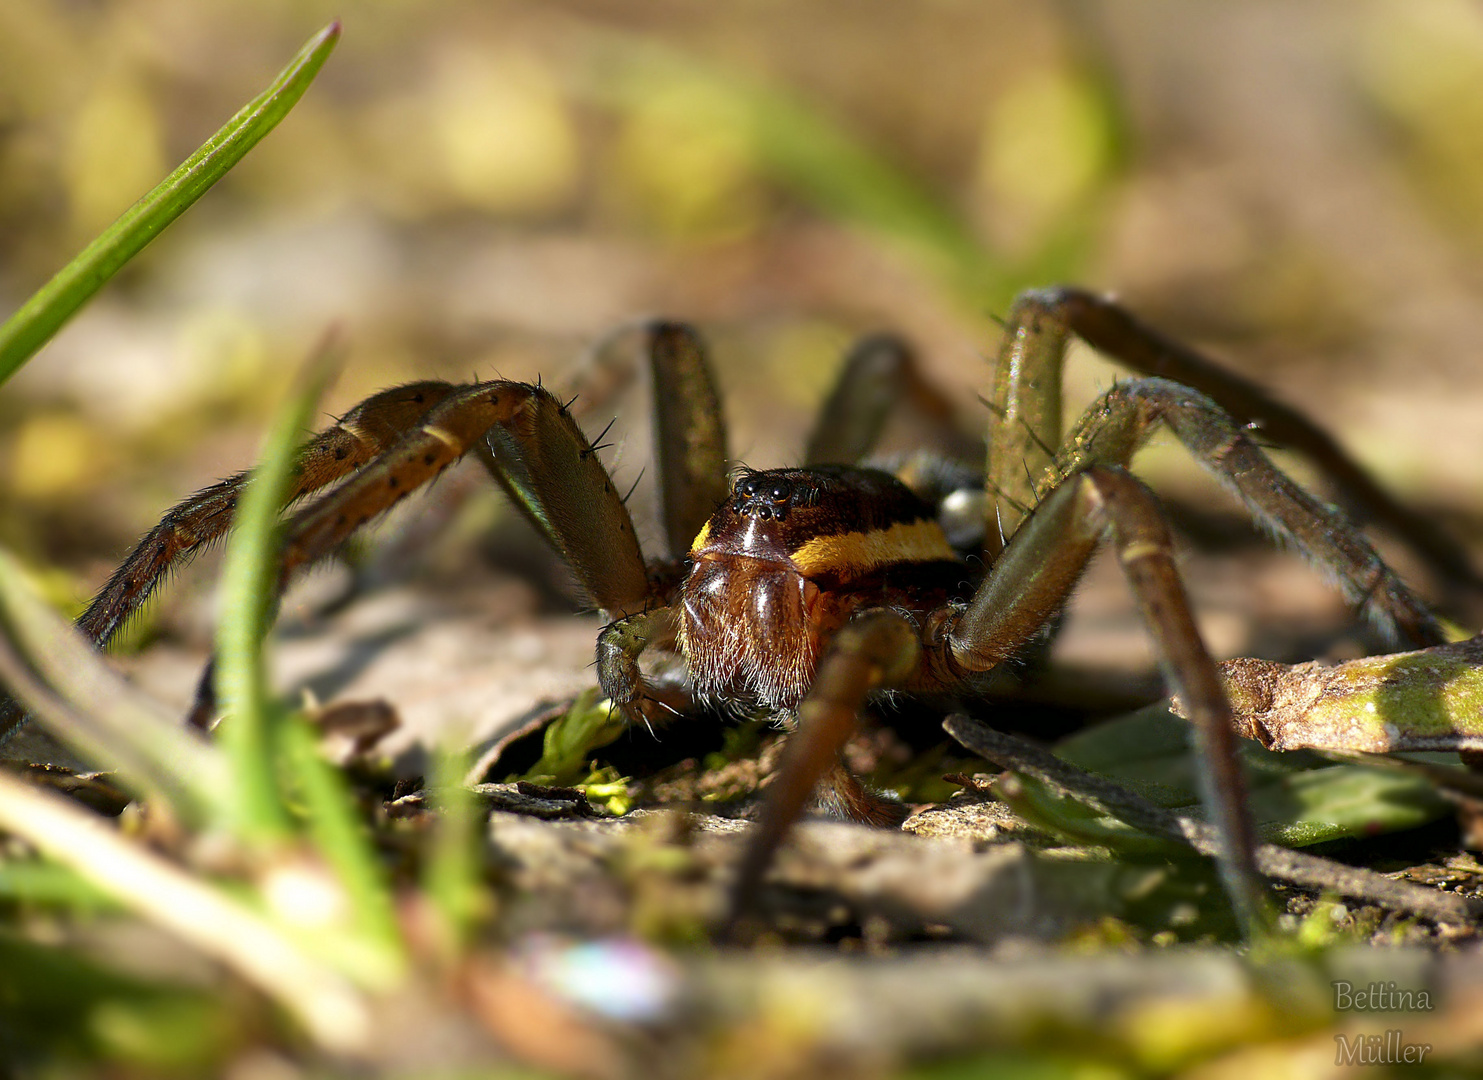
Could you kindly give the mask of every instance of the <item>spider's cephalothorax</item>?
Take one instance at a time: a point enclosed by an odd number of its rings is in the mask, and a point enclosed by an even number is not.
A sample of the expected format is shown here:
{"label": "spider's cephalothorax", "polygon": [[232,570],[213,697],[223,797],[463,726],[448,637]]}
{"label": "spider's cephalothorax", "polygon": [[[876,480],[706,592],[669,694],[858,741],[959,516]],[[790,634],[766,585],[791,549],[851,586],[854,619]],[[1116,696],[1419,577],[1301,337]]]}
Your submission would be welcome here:
{"label": "spider's cephalothorax", "polygon": [[776,710],[793,709],[811,684],[823,647],[856,611],[887,606],[915,620],[941,605],[968,577],[935,518],[935,510],[888,472],[847,466],[745,472],[734,481],[732,495],[700,530],[689,552],[692,566],[680,589],[679,639],[696,692],[716,701],[746,700]]}
{"label": "spider's cephalothorax", "polygon": [[[648,331],[663,532],[672,558],[646,563],[627,509],[593,447],[560,400],[538,386],[502,381],[463,386],[426,382],[384,391],[357,406],[303,449],[291,500],[338,485],[290,517],[284,530],[283,575],[332,551],[364,523],[472,451],[571,568],[591,599],[612,620],[598,638],[598,678],[615,705],[637,719],[686,708],[685,696],[648,681],[638,663],[645,649],[678,640],[700,695],[791,712],[799,723],[737,877],[738,907],[755,892],[774,850],[825,776],[849,814],[871,816],[869,800],[847,798],[853,781],[837,755],[867,697],[878,690],[926,688],[971,693],[977,677],[1021,651],[1059,611],[1098,545],[1111,540],[1158,650],[1166,679],[1202,736],[1212,819],[1222,835],[1223,877],[1237,909],[1255,924],[1263,907],[1251,828],[1233,755],[1232,714],[1217,668],[1200,641],[1156,500],[1125,468],[1157,427],[1166,427],[1268,527],[1306,553],[1355,604],[1402,643],[1425,647],[1444,640],[1438,622],[1342,516],[1301,489],[1272,465],[1246,431],[1307,454],[1370,519],[1390,526],[1453,580],[1476,582],[1464,556],[1380,491],[1325,433],[1251,384],[1138,323],[1116,305],[1078,289],[1025,293],[1010,312],[988,404],[993,414],[981,495],[961,502],[983,508],[979,557],[959,562],[925,503],[890,475],[849,465],[869,451],[888,411],[903,400],[946,411],[899,341],[870,337],[853,352],[809,442],[807,468],[744,473],[730,486],[724,427],[712,377],[698,337],[683,325],[654,323]],[[130,555],[78,623],[102,646],[172,566],[225,531],[246,474],[206,489],[171,511]],[[1060,374],[1071,333],[1142,375],[1104,393],[1062,441]],[[0,740],[20,723],[19,709],[0,699]]]}

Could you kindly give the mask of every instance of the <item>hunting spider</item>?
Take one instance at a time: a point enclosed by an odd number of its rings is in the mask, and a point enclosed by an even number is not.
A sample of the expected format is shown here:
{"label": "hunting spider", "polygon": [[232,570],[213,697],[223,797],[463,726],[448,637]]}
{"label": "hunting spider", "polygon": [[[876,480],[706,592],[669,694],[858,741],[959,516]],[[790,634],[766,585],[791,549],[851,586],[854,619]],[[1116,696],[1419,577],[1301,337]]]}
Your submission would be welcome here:
{"label": "hunting spider", "polygon": [[[1158,503],[1126,466],[1161,423],[1269,529],[1297,546],[1398,643],[1419,648],[1444,641],[1438,622],[1348,521],[1276,470],[1249,433],[1308,454],[1365,514],[1392,527],[1437,563],[1457,570],[1460,558],[1371,483],[1330,439],[1300,415],[1090,293],[1066,288],[1026,293],[1012,308],[996,369],[985,481],[971,502],[981,508],[982,550],[966,560],[948,543],[935,502],[888,473],[859,466],[891,406],[915,378],[907,351],[889,338],[874,338],[854,350],[829,400],[801,468],[742,472],[731,481],[720,405],[701,345],[694,332],[673,323],[649,326],[663,533],[675,558],[646,563],[623,499],[566,406],[542,387],[502,381],[461,386],[425,381],[384,391],[361,403],[303,449],[292,499],[341,483],[289,517],[281,578],[331,553],[362,525],[472,451],[566,562],[592,601],[611,620],[596,643],[600,685],[631,719],[652,718],[672,693],[647,681],[638,663],[646,647],[675,647],[687,660],[690,696],[796,718],[797,728],[738,874],[737,897],[745,905],[785,833],[821,781],[846,816],[880,821],[892,813],[840,764],[839,751],[866,699],[878,691],[970,692],[983,675],[1021,652],[1059,612],[1097,546],[1110,538],[1158,651],[1168,688],[1181,698],[1211,767],[1210,811],[1223,836],[1222,876],[1238,911],[1255,919],[1263,889],[1252,868],[1253,837],[1233,759],[1231,713],[1220,677],[1196,630]],[[228,529],[243,475],[205,489],[170,511],[120,567],[80,620],[80,628],[101,647],[139,607],[168,569]],[[1063,439],[1060,382],[1067,342],[1072,333],[1139,374],[1106,392]]]}

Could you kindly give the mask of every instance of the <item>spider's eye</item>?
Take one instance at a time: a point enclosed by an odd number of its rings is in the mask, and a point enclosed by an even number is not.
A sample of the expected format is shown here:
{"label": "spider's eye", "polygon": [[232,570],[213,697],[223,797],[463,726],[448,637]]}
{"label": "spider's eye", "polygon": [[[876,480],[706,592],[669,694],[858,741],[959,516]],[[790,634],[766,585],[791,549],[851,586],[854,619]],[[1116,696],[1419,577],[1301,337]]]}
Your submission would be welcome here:
{"label": "spider's eye", "polygon": [[792,487],[788,482],[780,480],[775,480],[770,488],[769,495],[772,501],[776,503],[782,503],[787,501],[791,497],[792,491]]}

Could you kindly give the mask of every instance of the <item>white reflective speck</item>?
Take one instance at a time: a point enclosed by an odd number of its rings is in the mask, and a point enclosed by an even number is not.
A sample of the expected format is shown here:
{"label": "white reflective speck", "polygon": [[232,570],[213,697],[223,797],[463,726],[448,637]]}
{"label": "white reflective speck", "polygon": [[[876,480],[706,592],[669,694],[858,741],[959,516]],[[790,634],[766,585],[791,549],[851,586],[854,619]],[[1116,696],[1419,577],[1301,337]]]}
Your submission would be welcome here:
{"label": "white reflective speck", "polygon": [[678,970],[666,956],[640,943],[623,939],[602,939],[588,942],[568,943],[546,935],[534,935],[524,941],[516,954],[534,981],[561,998],[613,1020],[635,1022],[661,1020],[670,1009],[678,988]]}

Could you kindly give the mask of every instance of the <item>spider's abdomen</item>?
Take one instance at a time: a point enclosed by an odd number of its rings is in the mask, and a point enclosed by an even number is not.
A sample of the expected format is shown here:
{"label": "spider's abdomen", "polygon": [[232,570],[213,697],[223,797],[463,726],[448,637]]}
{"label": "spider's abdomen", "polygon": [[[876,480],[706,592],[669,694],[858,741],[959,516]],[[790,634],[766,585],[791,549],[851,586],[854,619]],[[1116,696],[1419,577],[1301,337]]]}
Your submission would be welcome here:
{"label": "spider's abdomen", "polygon": [[891,475],[874,470],[832,466],[745,473],[735,481],[731,498],[717,511],[695,539],[690,555],[693,565],[679,593],[680,640],[697,693],[714,698],[750,700],[778,710],[794,707],[811,684],[818,659],[830,636],[859,608],[887,605],[918,615],[943,602],[963,572],[930,507]]}

